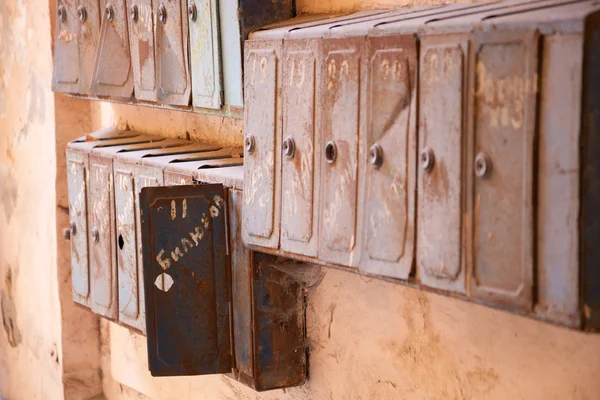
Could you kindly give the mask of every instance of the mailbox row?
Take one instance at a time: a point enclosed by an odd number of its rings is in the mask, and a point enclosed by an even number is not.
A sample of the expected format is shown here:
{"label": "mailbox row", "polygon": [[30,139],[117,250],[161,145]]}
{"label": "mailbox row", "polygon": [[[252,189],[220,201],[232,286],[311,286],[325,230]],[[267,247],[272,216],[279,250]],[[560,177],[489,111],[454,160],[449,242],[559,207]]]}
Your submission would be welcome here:
{"label": "mailbox row", "polygon": [[569,326],[589,329],[600,328],[600,278],[595,265],[600,259],[596,244],[600,234],[593,202],[597,200],[599,101],[600,1],[508,0],[360,13],[327,19],[293,20],[254,32],[245,43],[245,158],[243,229],[244,243],[257,250],[359,269],[361,273],[406,281]]}
{"label": "mailbox row", "polygon": [[164,138],[105,128],[68,144],[67,158],[73,300],[91,311],[147,336],[149,367],[152,376],[197,375],[233,372],[234,378],[258,390],[264,390],[302,384],[307,372],[304,331],[304,295],[301,285],[286,273],[274,267],[272,261],[245,248],[239,234],[241,222],[243,166],[242,149]]}
{"label": "mailbox row", "polygon": [[131,101],[134,97],[139,103],[147,102],[173,106],[219,109],[224,105],[235,108],[243,107],[242,80],[242,45],[249,32],[259,26],[292,16],[292,2],[288,0],[207,0],[57,0],[53,85],[53,90],[92,97],[108,98],[117,101]]}

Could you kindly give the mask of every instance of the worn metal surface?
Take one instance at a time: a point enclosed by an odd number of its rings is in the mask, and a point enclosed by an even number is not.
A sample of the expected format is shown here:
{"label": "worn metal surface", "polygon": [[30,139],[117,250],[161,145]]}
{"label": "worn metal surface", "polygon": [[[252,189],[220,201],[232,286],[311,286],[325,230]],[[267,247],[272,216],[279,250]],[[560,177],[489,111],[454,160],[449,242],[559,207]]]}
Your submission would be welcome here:
{"label": "worn metal surface", "polygon": [[300,40],[285,40],[283,51],[283,75],[282,79],[283,103],[283,125],[284,139],[288,145],[288,154],[282,157],[282,190],[281,233],[281,248],[289,252],[313,256],[317,256],[318,238],[319,174],[317,169],[320,152],[316,151],[320,142],[320,134],[318,125],[320,111],[316,107],[315,100],[321,96],[321,68],[317,60],[319,56],[319,39],[302,39]]}
{"label": "worn metal surface", "polygon": [[187,5],[185,0],[157,0],[152,2],[155,19],[155,54],[157,89],[157,101],[161,103],[186,106],[190,104],[191,86],[188,55],[188,28]]}
{"label": "worn metal surface", "polygon": [[72,297],[75,302],[85,306],[89,307],[90,282],[88,254],[87,222],[88,216],[87,202],[88,192],[88,161],[87,156],[77,152],[67,151],[67,175],[69,206],[70,240],[71,257]]}
{"label": "worn metal surface", "polygon": [[583,75],[584,80],[583,91],[582,114],[583,118],[581,143],[582,147],[581,162],[582,169],[581,178],[581,220],[583,224],[581,231],[580,251],[581,249],[580,261],[582,268],[580,279],[582,286],[581,296],[585,326],[588,330],[600,330],[600,271],[597,264],[600,259],[600,250],[598,246],[598,239],[600,235],[600,220],[597,207],[600,202],[600,137],[598,128],[600,124],[600,50],[600,16],[597,12],[587,18],[585,29]]}
{"label": "worn metal surface", "polygon": [[[220,50],[220,39],[218,5],[216,0],[207,0],[203,1],[193,0],[188,0],[188,15],[190,50],[190,60],[192,91],[192,104],[196,107],[202,107],[219,109],[223,103]],[[229,29],[235,28],[232,25]]]}
{"label": "worn metal surface", "polygon": [[417,135],[416,125],[417,47],[415,39],[409,36],[397,37],[370,38],[368,42],[369,77],[366,83],[368,87],[367,130],[366,142],[368,151],[367,157],[361,157],[370,161],[365,175],[364,224],[365,239],[360,269],[371,274],[407,279],[412,270],[414,259],[415,227],[415,192],[416,182],[415,159]]}
{"label": "worn metal surface", "polygon": [[359,181],[365,165],[359,162],[364,152],[365,118],[360,118],[365,109],[365,89],[360,83],[365,80],[366,64],[364,55],[365,41],[364,37],[341,39],[327,39],[322,41],[321,54],[323,72],[320,84],[323,88],[323,94],[317,106],[323,110],[321,121],[321,144],[319,150],[322,154],[320,166],[321,170],[319,218],[319,258],[332,263],[348,266],[356,266],[359,260],[362,239],[359,212],[359,207],[362,202],[362,192]]}
{"label": "worn metal surface", "polygon": [[125,0],[101,0],[100,4],[103,11],[101,19],[100,36],[97,51],[94,62],[91,89],[91,94],[123,98],[130,98],[133,92],[133,77],[129,44],[128,19],[129,15]]}
{"label": "worn metal surface", "polygon": [[146,188],[140,194],[142,217],[141,221],[145,280],[147,329],[149,368],[152,376],[191,375],[231,372],[232,362],[230,347],[230,284],[229,257],[227,252],[225,191],[222,185],[196,185]]}
{"label": "worn metal surface", "polygon": [[472,275],[470,281],[470,291],[472,296],[493,301],[507,306],[528,309],[532,308],[533,272],[533,145],[535,137],[535,118],[538,90],[538,58],[539,36],[535,31],[476,33],[472,64],[475,68],[474,127],[473,147],[476,158],[468,164],[474,173],[472,221]]}
{"label": "worn metal surface", "polygon": [[578,226],[579,167],[579,138],[582,84],[581,77],[583,58],[583,37],[579,34],[546,36],[543,40],[543,48],[542,71],[540,77],[540,104],[538,172],[537,243],[537,290],[536,313],[541,314],[546,318],[573,326],[579,326],[579,275],[577,266],[579,261]]}
{"label": "worn metal surface", "polygon": [[242,230],[245,243],[255,244],[271,248],[279,248],[281,183],[281,134],[282,130],[281,115],[281,63],[282,41],[253,41],[245,42],[245,131],[246,141],[250,137],[254,137],[254,147],[245,149],[244,202],[244,218]]}
{"label": "worn metal surface", "polygon": [[[57,0],[57,8],[56,29],[54,41],[54,54],[53,87],[54,91],[82,94],[89,94],[92,77],[92,73],[100,29],[100,12],[98,0]],[[82,22],[77,11],[79,7],[83,7],[86,17]]]}
{"label": "worn metal surface", "polygon": [[227,61],[221,64],[221,68],[223,88],[224,103],[232,107],[237,108],[243,107],[243,44],[246,37],[241,36],[238,10],[239,6],[238,0],[219,0],[218,6],[219,10],[220,38],[221,58]]}
{"label": "worn metal surface", "polygon": [[273,259],[269,256],[258,253],[253,253],[253,303],[254,378],[252,386],[259,391],[291,386],[300,385],[306,381],[307,367],[307,357],[304,334],[305,330],[305,315],[304,296],[302,287],[292,276],[272,265]]}
{"label": "worn metal surface", "polygon": [[466,128],[463,124],[466,97],[465,93],[469,48],[467,36],[454,35],[426,37],[421,38],[420,72],[419,147],[418,212],[419,220],[417,224],[417,278],[422,284],[436,288],[464,293],[466,289],[465,282],[465,259],[463,231],[464,195],[465,195],[463,174],[465,170],[463,149],[466,142]]}
{"label": "worn metal surface", "polygon": [[88,219],[88,242],[90,266],[91,294],[91,309],[96,313],[114,320],[118,318],[117,281],[115,239],[114,199],[112,165],[112,159],[99,156],[89,155],[89,189],[88,208],[89,212]]}
{"label": "worn metal surface", "polygon": [[154,31],[154,18],[152,4],[152,0],[126,0],[127,8],[129,12],[129,20],[128,24],[129,32],[129,46],[130,46],[135,98],[139,100],[152,101],[156,101],[156,83],[155,60]]}
{"label": "worn metal surface", "polygon": [[233,326],[234,372],[237,379],[247,384],[253,381],[254,373],[254,357],[252,303],[252,252],[246,249],[241,239],[243,192],[239,190],[229,190],[229,243],[231,251],[232,279],[232,320]]}

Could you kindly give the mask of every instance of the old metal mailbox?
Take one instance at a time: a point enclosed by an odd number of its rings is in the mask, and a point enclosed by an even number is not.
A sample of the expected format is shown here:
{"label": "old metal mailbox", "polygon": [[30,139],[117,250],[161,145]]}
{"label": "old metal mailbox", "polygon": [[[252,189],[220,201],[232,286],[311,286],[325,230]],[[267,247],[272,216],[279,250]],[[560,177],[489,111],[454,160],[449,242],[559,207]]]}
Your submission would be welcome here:
{"label": "old metal mailbox", "polygon": [[412,269],[414,257],[415,199],[416,173],[415,168],[416,130],[417,47],[415,38],[408,36],[402,37],[370,37],[368,41],[367,70],[369,75],[363,81],[368,92],[366,96],[366,135],[363,139],[365,155],[360,162],[365,164],[364,205],[358,207],[359,216],[363,222],[364,239],[360,269],[370,274],[407,279]]}
{"label": "old metal mailbox", "polygon": [[270,41],[252,40],[245,43],[245,142],[244,211],[243,234],[245,243],[271,248],[279,248],[279,224],[280,218],[281,148],[281,79],[281,59],[282,41]]}
{"label": "old metal mailbox", "polygon": [[222,83],[221,74],[219,20],[217,0],[200,1],[190,0],[188,7],[190,46],[190,58],[192,89],[192,102],[194,106],[217,109],[221,108],[222,102]]}
{"label": "old metal mailbox", "polygon": [[185,0],[168,1],[164,0],[157,0],[152,2],[155,21],[155,53],[157,92],[157,101],[166,104],[186,106],[190,104],[191,86],[188,56],[188,27],[187,10]]}
{"label": "old metal mailbox", "polygon": [[480,28],[486,32],[496,29],[501,31],[536,30],[542,35],[540,64],[538,136],[534,142],[538,145],[536,187],[537,208],[536,275],[536,297],[535,312],[538,317],[570,326],[598,331],[600,325],[598,315],[599,303],[598,296],[600,284],[596,272],[597,258],[595,243],[598,237],[596,212],[597,194],[597,137],[598,93],[594,88],[598,81],[598,40],[600,29],[600,3],[593,1],[583,1],[574,3],[546,2],[545,6],[518,13],[497,13],[486,18]]}
{"label": "old metal mailbox", "polygon": [[318,213],[316,209],[319,203],[319,178],[316,168],[318,164],[316,147],[319,142],[318,115],[321,111],[316,109],[315,99],[320,95],[319,85],[321,72],[317,65],[319,39],[307,39],[303,40],[285,40],[283,51],[283,107],[285,111],[283,115],[283,139],[281,203],[281,248],[292,253],[317,256]]}
{"label": "old metal mailbox", "polygon": [[533,146],[535,136],[535,119],[538,85],[538,59],[539,35],[534,32],[528,33],[520,32],[516,34],[481,33],[476,37],[474,51],[475,76],[473,158],[468,164],[472,166],[474,175],[473,194],[472,244],[473,274],[470,287],[472,295],[483,297],[528,308],[532,307],[533,271]]}
{"label": "old metal mailbox", "polygon": [[91,86],[94,60],[98,43],[100,28],[100,12],[98,0],[83,0],[79,1],[69,0],[57,0],[57,8],[56,29],[54,41],[54,63],[52,87],[54,91],[83,94],[89,94]]}
{"label": "old metal mailbox", "polygon": [[[90,283],[94,275],[110,276],[111,271],[105,272],[101,268],[94,270],[89,266],[93,265],[98,266],[97,259],[92,260],[96,254],[92,245],[97,243],[91,240],[92,236],[100,239],[100,232],[96,235],[91,225],[98,225],[92,214],[98,215],[99,210],[95,210],[96,203],[92,201],[94,195],[98,196],[92,189],[96,190],[98,184],[107,179],[103,169],[95,161],[92,169],[90,165],[89,156],[90,151],[99,146],[109,146],[114,148],[145,140],[139,135],[123,133],[112,129],[108,129],[74,141],[69,144],[66,152],[69,204],[70,227],[73,293],[73,300],[77,303],[88,308],[92,308],[96,298],[92,293],[93,289]],[[97,301],[108,303],[106,297]],[[108,216],[105,216],[105,228],[108,223]],[[106,199],[110,202],[110,195],[105,193]],[[100,305],[102,312],[107,311]],[[108,293],[108,297],[112,298],[112,294]],[[100,207],[104,206],[103,202]]]}
{"label": "old metal mailbox", "polygon": [[129,11],[129,20],[128,24],[129,32],[129,41],[131,56],[135,98],[139,100],[150,101],[156,101],[156,83],[155,60],[154,29],[154,17],[152,5],[152,0],[128,0],[126,4]]}
{"label": "old metal mailbox", "polygon": [[222,185],[204,185],[198,186],[149,187],[142,190],[140,196],[142,211],[141,217],[145,272],[146,309],[149,367],[153,376],[212,374],[231,371],[232,363],[230,348],[230,275],[226,241],[226,212],[224,199],[226,194]]}
{"label": "old metal mailbox", "polygon": [[364,164],[359,163],[360,155],[364,153],[365,118],[359,117],[364,114],[365,88],[359,83],[366,80],[366,60],[364,54],[366,41],[364,37],[341,39],[327,39],[322,42],[320,57],[323,61],[323,71],[320,84],[323,88],[323,94],[317,106],[327,111],[321,114],[321,165],[319,227],[319,258],[329,262],[349,266],[356,266],[360,257],[362,222],[358,214],[359,205],[362,201]]}
{"label": "old metal mailbox", "polygon": [[95,95],[108,96],[129,99],[133,93],[133,77],[129,44],[128,19],[128,13],[125,0],[101,0],[102,15],[99,41],[94,63],[91,93]]}

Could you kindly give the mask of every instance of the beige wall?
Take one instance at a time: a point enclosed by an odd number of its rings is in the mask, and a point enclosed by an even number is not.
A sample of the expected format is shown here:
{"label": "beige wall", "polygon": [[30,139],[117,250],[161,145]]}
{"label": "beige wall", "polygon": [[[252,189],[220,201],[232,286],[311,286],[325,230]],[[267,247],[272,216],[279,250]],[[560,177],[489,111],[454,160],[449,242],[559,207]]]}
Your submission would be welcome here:
{"label": "beige wall", "polygon": [[[70,299],[69,245],[57,234],[68,225],[64,152],[66,142],[90,130],[114,124],[144,132],[241,145],[243,122],[218,117],[69,99],[51,92],[51,44],[48,0],[5,0],[0,11],[0,289],[3,326],[0,336],[0,397],[11,399],[91,398],[103,391],[108,399],[295,399],[299,400],[318,399],[600,399],[600,335],[587,335],[473,304],[334,269],[324,269],[325,278],[309,291],[307,317],[310,350],[310,381],[303,387],[258,394],[225,376],[152,378],[147,370],[144,338],[74,307]],[[405,4],[399,0],[297,0],[299,12],[332,12],[361,8],[377,8]]]}

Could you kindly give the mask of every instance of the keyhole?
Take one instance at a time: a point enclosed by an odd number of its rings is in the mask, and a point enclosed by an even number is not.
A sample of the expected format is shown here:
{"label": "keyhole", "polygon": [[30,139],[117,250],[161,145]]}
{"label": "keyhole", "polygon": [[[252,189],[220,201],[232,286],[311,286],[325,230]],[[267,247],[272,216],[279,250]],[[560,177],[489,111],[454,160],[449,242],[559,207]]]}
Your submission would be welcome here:
{"label": "keyhole", "polygon": [[331,141],[330,141],[326,144],[325,149],[325,157],[327,162],[331,164],[334,163],[337,157],[337,149],[335,144]]}
{"label": "keyhole", "polygon": [[120,234],[118,238],[118,244],[120,249],[122,250],[124,245],[124,240],[121,234]]}

